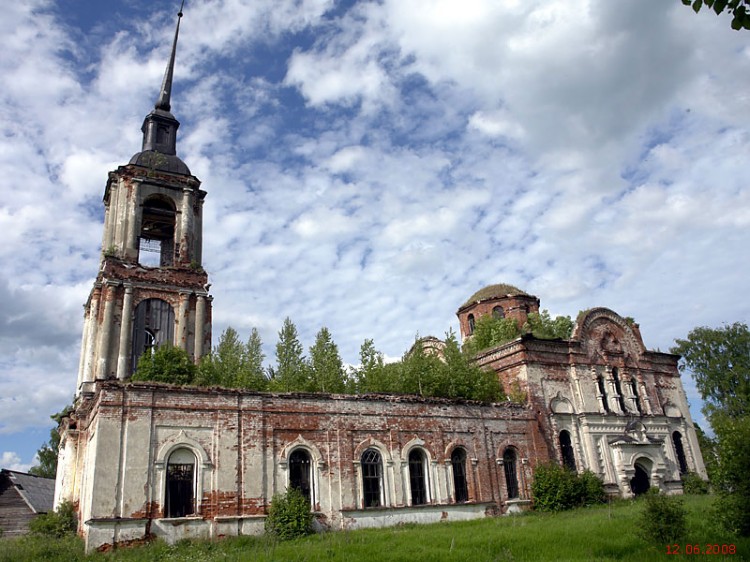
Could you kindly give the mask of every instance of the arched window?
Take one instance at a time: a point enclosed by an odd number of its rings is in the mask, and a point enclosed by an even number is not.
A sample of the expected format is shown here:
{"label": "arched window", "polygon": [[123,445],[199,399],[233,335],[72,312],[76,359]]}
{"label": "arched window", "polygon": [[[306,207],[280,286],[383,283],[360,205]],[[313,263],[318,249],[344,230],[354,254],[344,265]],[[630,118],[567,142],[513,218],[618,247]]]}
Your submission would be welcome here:
{"label": "arched window", "polygon": [[139,358],[145,353],[160,345],[167,343],[171,344],[174,340],[174,329],[175,319],[173,310],[170,304],[160,299],[147,299],[140,302],[135,308],[132,339],[133,344],[131,362],[131,373],[135,371]]}
{"label": "arched window", "polygon": [[570,433],[566,430],[561,430],[559,437],[560,447],[564,466],[572,471],[576,471],[576,465],[574,451],[571,441]]}
{"label": "arched window", "polygon": [[601,375],[597,375],[597,383],[600,396],[601,396],[603,405],[605,412],[609,413],[610,411],[607,398],[605,384],[604,379]]}
{"label": "arched window", "polygon": [[289,477],[290,487],[298,489],[312,504],[312,464],[310,455],[306,450],[297,448],[289,457]]}
{"label": "arched window", "polygon": [[634,398],[635,406],[638,413],[642,413],[642,411],[639,394],[637,381],[635,377],[631,377],[631,385]]}
{"label": "arched window", "polygon": [[362,455],[361,459],[363,502],[363,507],[378,507],[383,504],[382,495],[382,462],[380,453],[375,449],[367,449]]}
{"label": "arched window", "polygon": [[409,454],[409,471],[412,505],[421,505],[427,503],[427,491],[426,458],[424,453],[421,449],[413,448]]}
{"label": "arched window", "polygon": [[469,335],[473,334],[473,333],[475,329],[475,319],[473,314],[469,314],[468,317]]}
{"label": "arched window", "polygon": [[506,483],[507,499],[514,499],[519,497],[519,490],[517,474],[517,456],[515,450],[509,448],[505,450],[503,457],[503,465]]}
{"label": "arched window", "polygon": [[143,205],[142,212],[141,229],[139,237],[139,253],[138,260],[139,264],[152,267],[162,267],[172,265],[174,260],[174,239],[176,211],[171,201],[153,197],[146,200]]}
{"label": "arched window", "polygon": [[612,369],[612,374],[614,382],[615,390],[617,395],[617,399],[621,410],[623,413],[627,412],[621,387],[618,370],[616,367]]}
{"label": "arched window", "polygon": [[497,319],[501,319],[505,317],[504,309],[500,306],[495,306],[492,310],[492,316]]}
{"label": "arched window", "polygon": [[455,501],[459,503],[468,501],[468,490],[466,474],[466,451],[462,448],[458,447],[453,450],[451,457],[451,462],[455,495]]}
{"label": "arched window", "polygon": [[679,431],[675,431],[672,435],[673,443],[679,466],[680,473],[685,475],[688,471],[688,466],[684,450],[682,441],[682,437]]}
{"label": "arched window", "polygon": [[186,448],[179,448],[170,454],[167,464],[166,479],[165,516],[169,518],[184,517],[195,513],[195,508],[196,458],[192,451]]}

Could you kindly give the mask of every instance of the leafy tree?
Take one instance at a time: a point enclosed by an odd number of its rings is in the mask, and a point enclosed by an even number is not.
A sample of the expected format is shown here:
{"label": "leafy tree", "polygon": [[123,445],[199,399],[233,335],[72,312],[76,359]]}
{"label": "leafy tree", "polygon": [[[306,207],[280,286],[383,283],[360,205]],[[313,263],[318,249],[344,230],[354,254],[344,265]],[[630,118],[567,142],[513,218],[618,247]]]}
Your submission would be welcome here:
{"label": "leafy tree", "polygon": [[699,327],[692,330],[685,340],[679,339],[675,340],[677,345],[672,348],[671,352],[682,356],[681,370],[688,369],[692,374],[705,405],[706,414],[710,417],[716,412],[732,417],[750,416],[750,331],[746,324],[737,322],[717,329]]}
{"label": "leafy tree", "polygon": [[731,27],[735,30],[746,29],[750,29],[750,0],[682,0],[683,5],[692,6],[693,10],[698,13],[704,5],[715,12],[716,16],[728,11],[732,15]]}
{"label": "leafy tree", "polygon": [[444,364],[443,369],[447,380],[446,391],[442,396],[450,398],[464,398],[486,402],[496,402],[504,399],[504,394],[498,378],[494,371],[480,368],[471,359],[470,355],[462,350],[454,332],[450,330],[446,335],[444,353]]}
{"label": "leafy tree", "polygon": [[218,344],[211,353],[203,357],[199,366],[195,383],[204,386],[214,385],[230,388],[242,388],[256,390],[265,390],[268,384],[262,365],[264,357],[262,350],[262,343],[257,329],[253,328],[247,343],[242,343],[237,332],[229,326],[222,334]]}
{"label": "leafy tree", "polygon": [[474,330],[472,336],[467,341],[464,346],[467,352],[472,356],[482,350],[497,346],[512,340],[520,336],[521,332],[516,321],[511,318],[498,318],[492,315],[483,315],[476,320]]}
{"label": "leafy tree", "polygon": [[[671,351],[682,356],[680,368],[691,372],[705,405],[703,409],[716,435],[715,445],[716,461],[712,468],[712,483],[721,495],[721,504],[717,514],[727,529],[745,536],[750,535],[750,481],[747,477],[747,469],[750,464],[750,331],[746,324],[738,322],[718,329],[699,327],[692,330],[685,340],[678,339]],[[709,464],[713,462],[709,453]]]}
{"label": "leafy tree", "polygon": [[245,345],[243,360],[243,367],[240,371],[236,379],[236,386],[256,390],[266,390],[268,386],[268,379],[263,364],[265,356],[262,350],[262,341],[259,332],[254,326]]}
{"label": "leafy tree", "polygon": [[566,340],[571,337],[574,324],[569,316],[558,316],[552,319],[547,309],[543,309],[541,313],[530,313],[523,327],[523,332],[530,333],[535,337],[541,339],[562,339]]}
{"label": "leafy tree", "polygon": [[135,372],[132,377],[132,381],[150,381],[167,383],[179,385],[189,385],[194,383],[197,371],[196,366],[186,351],[170,344],[164,344],[143,354],[140,358]]}
{"label": "leafy tree", "polygon": [[40,463],[30,468],[29,473],[38,476],[46,478],[55,478],[57,469],[58,453],[61,438],[58,429],[62,419],[70,414],[73,409],[73,404],[65,406],[61,411],[50,416],[50,418],[56,422],[54,427],[50,431],[50,437],[49,441],[41,446],[36,455]]}
{"label": "leafy tree", "polygon": [[328,328],[322,327],[316,336],[314,345],[310,347],[310,378],[307,390],[315,392],[342,393],[346,391],[346,373],[337,346],[333,341]]}
{"label": "leafy tree", "polygon": [[354,371],[355,387],[357,392],[361,393],[382,392],[391,392],[392,390],[386,377],[386,370],[384,365],[383,354],[376,349],[372,339],[365,339],[360,348],[359,359],[360,364]]}
{"label": "leafy tree", "polygon": [[303,354],[303,347],[299,340],[296,326],[287,316],[279,333],[279,340],[276,346],[277,367],[271,370],[271,379],[270,383],[271,389],[284,392],[299,391],[305,390],[308,385],[307,381],[309,365]]}

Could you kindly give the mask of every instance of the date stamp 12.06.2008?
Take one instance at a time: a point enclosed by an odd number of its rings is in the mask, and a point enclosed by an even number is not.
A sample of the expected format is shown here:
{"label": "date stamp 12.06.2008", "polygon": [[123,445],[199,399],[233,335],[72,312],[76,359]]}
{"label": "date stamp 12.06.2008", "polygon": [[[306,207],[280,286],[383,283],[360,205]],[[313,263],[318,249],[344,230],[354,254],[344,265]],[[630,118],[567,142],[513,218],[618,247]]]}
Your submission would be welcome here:
{"label": "date stamp 12.06.2008", "polygon": [[705,544],[670,544],[666,545],[666,554],[671,555],[733,555],[737,553],[736,545],[732,544],[718,544],[707,543]]}

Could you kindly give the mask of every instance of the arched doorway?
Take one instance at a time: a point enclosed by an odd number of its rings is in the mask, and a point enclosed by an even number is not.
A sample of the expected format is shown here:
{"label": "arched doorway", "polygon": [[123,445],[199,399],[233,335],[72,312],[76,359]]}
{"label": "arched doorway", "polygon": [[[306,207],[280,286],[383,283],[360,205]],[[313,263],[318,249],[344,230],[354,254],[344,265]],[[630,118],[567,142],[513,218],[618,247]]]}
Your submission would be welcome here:
{"label": "arched doorway", "polygon": [[650,479],[648,471],[641,462],[636,462],[634,466],[635,470],[635,474],[630,481],[631,492],[636,496],[642,495],[648,491],[650,487]]}

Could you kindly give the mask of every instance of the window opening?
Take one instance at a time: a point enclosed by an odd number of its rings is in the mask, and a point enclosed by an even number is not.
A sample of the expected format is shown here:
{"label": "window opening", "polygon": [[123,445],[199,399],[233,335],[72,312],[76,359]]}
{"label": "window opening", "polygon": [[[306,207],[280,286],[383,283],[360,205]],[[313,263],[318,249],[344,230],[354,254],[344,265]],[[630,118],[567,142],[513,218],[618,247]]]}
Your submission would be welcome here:
{"label": "window opening", "polygon": [[469,335],[473,334],[473,333],[475,329],[475,320],[473,314],[469,314],[468,319],[469,331]]}
{"label": "window opening", "polygon": [[688,467],[681,436],[680,432],[676,431],[672,434],[674,447],[676,453],[679,466],[680,474],[686,474],[688,471]]}
{"label": "window opening", "polygon": [[380,453],[374,449],[367,449],[363,454],[361,458],[362,481],[363,487],[363,501],[364,507],[377,507],[381,506],[382,471],[382,465]]}
{"label": "window opening", "polygon": [[560,445],[563,463],[565,467],[572,471],[576,471],[576,467],[574,451],[571,441],[570,433],[566,430],[561,430],[559,437]]}
{"label": "window opening", "polygon": [[618,370],[617,368],[612,368],[612,374],[614,381],[615,390],[617,395],[617,399],[621,410],[623,413],[627,411],[625,407],[625,404],[620,382]]}
{"label": "window opening", "polygon": [[451,455],[451,461],[455,494],[455,501],[459,503],[468,501],[468,490],[466,474],[466,453],[464,449],[460,448],[455,448]]}
{"label": "window opening", "polygon": [[166,510],[165,517],[184,517],[195,513],[195,457],[192,452],[185,449],[178,449],[170,455],[167,465],[166,484],[166,496],[165,500]]}
{"label": "window opening", "polygon": [[175,322],[173,309],[169,303],[160,299],[145,299],[135,306],[132,339],[131,373],[135,371],[138,361],[143,354],[151,351],[158,346],[168,343],[173,343],[174,326]]}
{"label": "window opening", "polygon": [[427,503],[426,472],[425,469],[425,455],[420,449],[412,449],[409,455],[409,468],[411,491],[412,505],[421,505]]}
{"label": "window opening", "polygon": [[508,499],[514,499],[519,497],[519,492],[517,474],[517,457],[515,451],[512,449],[506,449],[503,455],[503,464],[505,476]]}
{"label": "window opening", "polygon": [[501,319],[505,317],[504,311],[502,307],[498,306],[495,306],[492,311],[492,316],[497,319]]}
{"label": "window opening", "polygon": [[634,376],[631,380],[631,383],[635,404],[636,409],[638,413],[642,413],[642,410],[638,390],[638,386],[637,381]]}
{"label": "window opening", "polygon": [[599,392],[602,398],[602,401],[605,412],[608,413],[610,412],[605,387],[605,383],[603,378],[600,374],[597,378],[597,381]]}
{"label": "window opening", "polygon": [[172,265],[174,260],[174,241],[176,214],[175,209],[170,202],[160,199],[151,198],[144,203],[142,210],[141,230],[139,236],[139,264],[151,267],[163,267]]}
{"label": "window opening", "polygon": [[297,489],[311,502],[312,498],[311,458],[307,451],[301,449],[297,449],[289,456],[290,486]]}

